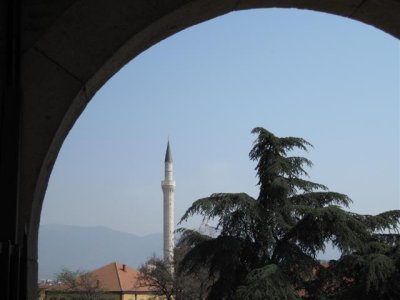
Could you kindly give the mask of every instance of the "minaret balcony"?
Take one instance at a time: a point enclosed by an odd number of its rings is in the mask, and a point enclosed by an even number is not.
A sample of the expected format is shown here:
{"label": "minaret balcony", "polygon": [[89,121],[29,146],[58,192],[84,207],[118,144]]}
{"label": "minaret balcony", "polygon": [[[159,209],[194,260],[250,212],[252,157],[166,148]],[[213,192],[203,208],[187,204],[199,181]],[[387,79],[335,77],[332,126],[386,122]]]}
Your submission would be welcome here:
{"label": "minaret balcony", "polygon": [[175,184],[176,185],[174,180],[170,181],[172,180],[162,180],[162,186],[174,186],[175,188]]}

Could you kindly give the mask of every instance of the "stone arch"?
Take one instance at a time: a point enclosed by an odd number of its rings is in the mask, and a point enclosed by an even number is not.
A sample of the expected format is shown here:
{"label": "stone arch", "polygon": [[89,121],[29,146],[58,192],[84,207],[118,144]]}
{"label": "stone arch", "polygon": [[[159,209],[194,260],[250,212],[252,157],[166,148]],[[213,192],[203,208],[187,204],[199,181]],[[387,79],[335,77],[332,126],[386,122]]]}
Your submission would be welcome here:
{"label": "stone arch", "polygon": [[333,14],[354,19],[373,26],[397,38],[400,38],[400,3],[396,0],[340,0],[330,1],[308,0],[221,0],[131,1],[127,0],[113,1],[84,1],[64,0],[51,5],[44,1],[31,4],[22,4],[22,39],[21,80],[23,95],[22,117],[21,177],[20,192],[22,213],[19,220],[19,237],[27,233],[27,266],[25,271],[27,276],[28,295],[32,300],[35,296],[37,276],[37,249],[38,231],[42,203],[52,168],[62,144],[72,126],[94,94],[104,83],[133,58],[153,45],[181,30],[205,21],[234,11],[257,8],[289,8],[306,9]]}

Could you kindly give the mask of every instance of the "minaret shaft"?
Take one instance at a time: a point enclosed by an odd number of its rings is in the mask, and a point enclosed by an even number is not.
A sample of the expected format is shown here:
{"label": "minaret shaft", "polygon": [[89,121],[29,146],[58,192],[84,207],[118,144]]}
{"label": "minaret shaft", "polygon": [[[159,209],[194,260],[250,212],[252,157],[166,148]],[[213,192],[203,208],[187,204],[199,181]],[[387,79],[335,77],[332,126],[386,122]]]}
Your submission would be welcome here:
{"label": "minaret shaft", "polygon": [[164,180],[162,181],[163,199],[163,233],[164,259],[166,262],[171,263],[171,271],[172,269],[173,258],[174,242],[174,208],[175,186],[175,182],[173,179],[173,166],[172,159],[168,143],[165,161],[165,169]]}

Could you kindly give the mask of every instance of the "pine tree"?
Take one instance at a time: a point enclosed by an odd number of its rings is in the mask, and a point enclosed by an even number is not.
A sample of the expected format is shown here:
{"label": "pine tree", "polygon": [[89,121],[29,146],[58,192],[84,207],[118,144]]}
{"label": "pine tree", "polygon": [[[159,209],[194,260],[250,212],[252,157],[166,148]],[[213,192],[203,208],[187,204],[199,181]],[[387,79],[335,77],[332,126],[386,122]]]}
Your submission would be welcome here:
{"label": "pine tree", "polygon": [[[400,211],[391,211],[375,216],[365,216],[346,211],[352,200],[346,195],[329,191],[326,186],[306,180],[307,174],[305,167],[311,167],[312,163],[307,158],[287,155],[294,149],[306,150],[313,145],[303,139],[295,137],[277,137],[265,129],[258,127],[251,131],[258,136],[249,155],[250,159],[257,162],[256,167],[260,191],[257,200],[244,193],[218,193],[195,201],[182,217],[180,223],[199,213],[206,220],[216,220],[219,235],[215,237],[206,237],[194,231],[185,231],[184,237],[192,247],[181,263],[181,269],[188,272],[207,265],[210,277],[214,279],[209,295],[209,299],[299,299],[303,297],[318,299],[325,299],[351,294],[356,295],[356,290],[363,289],[365,295],[379,291],[384,287],[389,294],[393,294],[399,280],[399,240],[398,229],[400,218]],[[332,261],[329,268],[323,268],[317,258],[317,254],[324,250],[329,241],[342,252],[342,258],[336,262]]]}

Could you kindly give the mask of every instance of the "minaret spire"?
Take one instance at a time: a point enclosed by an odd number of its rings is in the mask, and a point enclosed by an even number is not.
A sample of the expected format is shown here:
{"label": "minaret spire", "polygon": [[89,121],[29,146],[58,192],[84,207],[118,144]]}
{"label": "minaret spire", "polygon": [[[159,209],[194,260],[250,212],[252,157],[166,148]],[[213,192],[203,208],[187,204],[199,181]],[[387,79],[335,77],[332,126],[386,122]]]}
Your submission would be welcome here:
{"label": "minaret spire", "polygon": [[173,163],[169,140],[168,140],[164,164],[165,162],[165,170],[164,179],[161,184],[163,192],[163,219],[163,228],[164,250],[164,259],[169,265],[171,274],[173,271],[173,261],[174,239],[174,206],[175,182],[173,178]]}
{"label": "minaret spire", "polygon": [[165,162],[169,162],[171,163],[173,162],[172,158],[172,154],[171,153],[169,140],[168,140],[166,153],[165,158]]}

